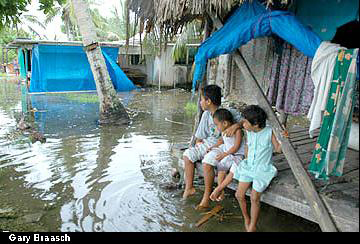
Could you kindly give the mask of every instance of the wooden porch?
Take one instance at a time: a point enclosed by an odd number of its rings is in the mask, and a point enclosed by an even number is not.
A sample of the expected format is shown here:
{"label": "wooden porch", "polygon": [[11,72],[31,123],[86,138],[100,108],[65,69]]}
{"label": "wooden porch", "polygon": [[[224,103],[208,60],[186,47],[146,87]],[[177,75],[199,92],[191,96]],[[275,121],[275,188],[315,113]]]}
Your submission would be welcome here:
{"label": "wooden porch", "polygon": [[[342,177],[332,177],[329,182],[315,180],[312,174],[308,174],[315,186],[321,198],[329,212],[336,226],[339,231],[359,231],[359,152],[349,148],[346,157],[346,161]],[[278,154],[273,156],[274,164],[278,170],[278,174],[261,197],[261,201],[275,207],[317,223],[316,218],[304,195],[302,190],[293,174],[288,162],[283,154]],[[290,128],[290,140],[300,158],[305,169],[307,169],[311,159],[313,150],[319,131],[316,132],[314,138],[309,138],[308,128],[296,127]],[[173,145],[172,151],[173,155],[179,158],[179,167],[183,168],[182,155],[183,152],[188,146],[187,142]],[[200,163],[197,163],[196,170],[202,176],[202,168]],[[229,188],[236,191],[237,182],[234,180]]]}

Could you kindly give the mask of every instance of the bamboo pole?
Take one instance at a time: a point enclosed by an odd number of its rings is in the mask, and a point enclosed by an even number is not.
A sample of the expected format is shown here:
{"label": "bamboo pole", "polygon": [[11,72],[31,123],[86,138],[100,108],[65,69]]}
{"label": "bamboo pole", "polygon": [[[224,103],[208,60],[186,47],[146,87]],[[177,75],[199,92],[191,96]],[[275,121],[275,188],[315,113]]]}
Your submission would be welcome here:
{"label": "bamboo pole", "polygon": [[[200,103],[201,98],[199,93],[199,95],[197,105],[198,105],[197,114],[195,120],[193,133],[189,146],[193,146],[195,143],[196,139],[195,134],[198,126],[200,122],[203,111],[202,111]],[[204,28],[204,34],[203,41],[204,41],[209,37],[211,33],[209,21],[211,21],[211,19],[207,16],[206,16]],[[203,82],[202,86],[203,88],[206,84],[207,79],[205,78]],[[199,87],[199,92],[201,89],[201,87]],[[207,65],[206,66],[207,68]]]}
{"label": "bamboo pole", "polygon": [[[282,136],[281,132],[283,129],[281,124],[279,121],[255,77],[239,50],[237,50],[233,57],[237,65],[246,79],[250,80],[256,95],[257,100],[259,104],[266,112],[274,130],[276,136],[282,145],[282,150],[296,179],[301,187],[305,197],[313,212],[323,232],[336,232],[337,229],[327,209],[310,178],[303,166],[299,156],[288,138]],[[212,18],[215,28],[219,29],[222,28],[223,24],[216,16],[212,16]]]}

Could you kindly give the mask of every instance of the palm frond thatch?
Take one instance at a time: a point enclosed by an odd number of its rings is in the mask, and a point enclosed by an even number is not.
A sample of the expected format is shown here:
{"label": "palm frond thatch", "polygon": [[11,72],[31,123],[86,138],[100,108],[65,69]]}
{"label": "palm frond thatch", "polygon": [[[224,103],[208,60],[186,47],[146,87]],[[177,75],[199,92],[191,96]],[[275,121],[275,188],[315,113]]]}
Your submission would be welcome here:
{"label": "palm frond thatch", "polygon": [[[232,10],[236,5],[240,5],[244,2],[253,0],[127,0],[128,9],[135,13],[136,18],[142,19],[146,27],[147,33],[154,29],[154,25],[158,26],[165,37],[176,35],[185,25],[197,18],[203,19],[205,15],[213,13],[220,16],[224,16]],[[266,7],[272,6],[275,0],[265,0]],[[281,4],[287,4],[289,0],[281,0]]]}

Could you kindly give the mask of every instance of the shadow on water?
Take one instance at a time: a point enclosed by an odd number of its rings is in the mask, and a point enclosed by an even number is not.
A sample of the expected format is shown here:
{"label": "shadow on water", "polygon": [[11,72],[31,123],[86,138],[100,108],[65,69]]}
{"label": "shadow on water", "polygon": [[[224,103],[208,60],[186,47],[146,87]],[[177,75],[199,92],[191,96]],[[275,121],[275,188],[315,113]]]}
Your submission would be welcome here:
{"label": "shadow on water", "polygon": [[[108,126],[104,127],[97,125],[98,113],[98,102],[95,94],[63,94],[31,95],[31,99],[35,124],[47,139],[46,143],[37,142],[32,144],[23,139],[7,140],[5,135],[16,127],[16,115],[21,113],[21,95],[18,83],[0,80],[0,198],[0,228],[15,231],[243,231],[241,214],[233,192],[228,192],[224,204],[226,211],[234,215],[220,223],[218,218],[214,218],[200,228],[196,228],[195,223],[203,216],[193,209],[200,200],[203,186],[200,178],[195,181],[199,190],[194,197],[185,202],[181,201],[182,189],[166,190],[159,186],[171,180],[171,169],[177,166],[177,160],[169,153],[172,143],[188,141],[192,132],[193,115],[186,115],[184,108],[190,97],[190,93],[180,90],[158,92],[150,91],[120,93],[119,96],[128,109],[131,116],[131,124],[126,127]],[[259,231],[314,231],[315,225],[285,214],[278,210],[265,206],[260,219]]]}

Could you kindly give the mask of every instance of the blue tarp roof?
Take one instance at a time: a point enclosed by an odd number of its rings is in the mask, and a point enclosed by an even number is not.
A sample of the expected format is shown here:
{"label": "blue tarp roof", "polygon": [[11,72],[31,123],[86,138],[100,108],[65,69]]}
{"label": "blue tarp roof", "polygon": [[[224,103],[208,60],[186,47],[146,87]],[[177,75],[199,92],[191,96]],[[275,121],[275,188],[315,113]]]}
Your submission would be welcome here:
{"label": "blue tarp roof", "polygon": [[205,73],[207,59],[213,58],[223,54],[231,53],[254,38],[268,36],[275,34],[290,43],[307,56],[313,57],[322,40],[318,35],[305,26],[295,17],[293,13],[286,11],[272,11],[268,10],[256,0],[244,2],[232,15],[227,21],[222,28],[215,32],[206,40],[201,44],[195,57],[195,70],[193,80],[193,93],[195,90],[197,82],[202,81]]}
{"label": "blue tarp roof", "polygon": [[305,25],[310,27],[313,31],[319,35],[322,40],[331,41],[335,34],[337,28],[344,24],[354,20],[359,19],[359,0],[318,0],[314,1],[302,0],[298,0],[293,2],[290,10],[294,12],[297,18]]}
{"label": "blue tarp roof", "polygon": [[[46,45],[39,44],[34,46],[32,54],[32,68],[30,88],[29,92],[51,92],[74,91],[79,91],[96,90],[96,86],[86,54],[81,46]],[[116,91],[129,91],[136,88],[132,82],[125,74],[116,63],[118,52],[118,48],[112,47],[101,47],[112,82]]]}

